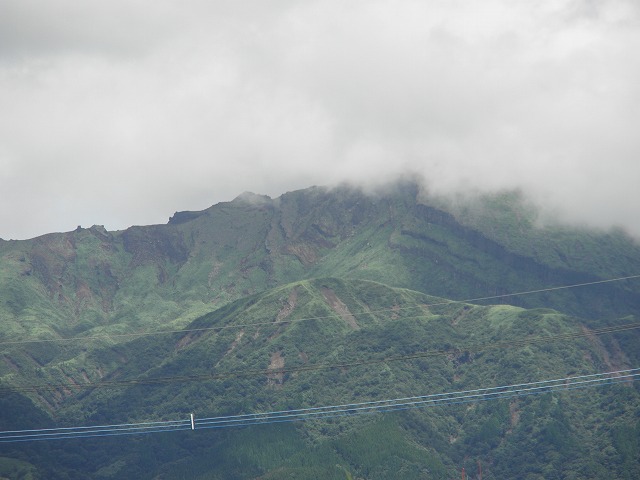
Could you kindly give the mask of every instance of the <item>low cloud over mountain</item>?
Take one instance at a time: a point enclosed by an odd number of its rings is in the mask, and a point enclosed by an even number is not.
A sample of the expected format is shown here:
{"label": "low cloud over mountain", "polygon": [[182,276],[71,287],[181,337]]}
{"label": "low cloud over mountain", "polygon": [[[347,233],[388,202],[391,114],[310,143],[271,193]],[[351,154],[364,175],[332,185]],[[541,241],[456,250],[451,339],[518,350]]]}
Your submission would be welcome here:
{"label": "low cloud over mountain", "polygon": [[424,176],[431,190],[439,194],[518,188],[565,220],[603,227],[618,225],[640,235],[638,179],[640,175],[639,86],[640,8],[636,2],[571,0],[529,3],[492,0],[473,7],[464,2],[315,2],[109,2],[30,1],[8,1],[0,18],[0,184],[3,197],[0,216],[1,238],[21,238],[98,223],[115,230],[133,224],[164,223],[174,210],[198,210],[247,190],[272,196],[314,184],[352,183],[374,185],[407,173]]}

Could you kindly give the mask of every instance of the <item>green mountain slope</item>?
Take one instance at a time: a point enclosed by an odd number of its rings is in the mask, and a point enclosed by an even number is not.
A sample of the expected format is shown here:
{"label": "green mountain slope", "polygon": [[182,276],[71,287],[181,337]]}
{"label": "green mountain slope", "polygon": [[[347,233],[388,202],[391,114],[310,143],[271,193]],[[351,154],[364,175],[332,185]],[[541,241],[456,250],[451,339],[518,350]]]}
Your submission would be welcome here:
{"label": "green mountain slope", "polygon": [[[428,205],[422,200],[417,186],[408,183],[374,197],[350,188],[330,190],[315,188],[289,193],[274,200],[246,193],[232,202],[222,203],[201,212],[179,212],[165,225],[134,227],[121,232],[108,232],[97,226],[62,234],[52,234],[26,241],[0,241],[0,313],[6,326],[2,333],[4,339],[28,336],[63,336],[144,328],[161,324],[183,325],[200,314],[243,296],[299,279],[330,276],[370,279],[451,298],[469,298],[632,275],[640,271],[640,246],[621,233],[603,233],[556,228],[537,228],[517,195],[493,198],[480,210]],[[637,281],[560,293],[507,299],[525,306],[549,306],[588,318],[634,313],[640,309]]]}
{"label": "green mountain slope", "polygon": [[[447,204],[422,194],[416,184],[399,184],[375,195],[348,188],[314,188],[288,193],[276,199],[248,194],[199,212],[177,212],[166,225],[141,226],[111,233],[98,226],[24,241],[0,241],[0,430],[66,425],[112,423],[188,416],[193,411],[211,415],[306,407],[459,390],[640,366],[640,341],[636,330],[597,336],[599,328],[634,323],[640,312],[640,279],[598,282],[640,274],[640,246],[622,232],[598,232],[559,226],[540,227],[536,211],[515,193],[482,198],[472,203]],[[463,464],[470,472],[479,458],[497,479],[529,474],[534,478],[601,478],[606,470],[616,478],[635,478],[638,466],[637,388],[614,386],[587,392],[557,393],[532,398],[358,418],[226,430],[203,436],[174,433],[129,440],[69,441],[63,446],[0,446],[8,469],[32,473],[32,462],[44,478],[121,478],[125,470],[141,478],[188,478],[283,478],[388,478],[400,470],[405,478],[453,478]],[[578,338],[527,343],[531,336],[575,334]],[[433,305],[440,297],[459,300],[492,297],[470,303]],[[547,288],[575,284],[591,284],[578,288],[551,290]],[[160,335],[150,333],[185,329],[197,331]],[[533,460],[523,453],[532,449],[543,452]],[[432,351],[413,360],[402,360],[403,356]],[[507,296],[511,293],[541,289],[545,292]],[[280,368],[288,371],[265,374],[263,370]],[[207,381],[181,378],[202,375]]]}
{"label": "green mountain slope", "polygon": [[[621,369],[631,366],[629,358],[616,346],[624,334],[590,335],[584,321],[546,309],[528,310],[511,306],[479,306],[448,302],[415,291],[393,288],[374,282],[325,278],[293,283],[239,300],[195,320],[185,332],[139,338],[117,348],[117,354],[128,359],[107,379],[116,382],[87,390],[66,382],[71,397],[56,414],[70,425],[186,418],[193,410],[198,417],[293,409],[474,389]],[[640,392],[632,383],[599,388],[346,418],[317,420],[301,423],[161,434],[147,438],[99,440],[101,454],[91,453],[95,440],[67,440],[63,446],[29,445],[30,459],[46,459],[47,466],[37,465],[50,479],[61,473],[122,479],[123,472],[142,478],[345,478],[451,478],[464,465],[471,472],[478,460],[484,465],[485,478],[600,478],[606,470],[608,478],[633,478],[640,470],[637,447],[621,439],[636,438]],[[68,455],[69,450],[87,453],[79,459]],[[53,460],[50,453],[63,451]]]}

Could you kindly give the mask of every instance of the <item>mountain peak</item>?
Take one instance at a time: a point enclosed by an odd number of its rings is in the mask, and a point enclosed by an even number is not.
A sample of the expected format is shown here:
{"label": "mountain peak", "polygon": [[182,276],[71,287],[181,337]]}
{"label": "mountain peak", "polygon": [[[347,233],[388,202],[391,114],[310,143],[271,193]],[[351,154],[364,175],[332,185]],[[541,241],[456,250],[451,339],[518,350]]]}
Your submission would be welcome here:
{"label": "mountain peak", "polygon": [[245,203],[263,205],[263,204],[272,203],[272,198],[266,195],[262,195],[247,191],[245,191],[236,197],[232,202],[240,202]]}

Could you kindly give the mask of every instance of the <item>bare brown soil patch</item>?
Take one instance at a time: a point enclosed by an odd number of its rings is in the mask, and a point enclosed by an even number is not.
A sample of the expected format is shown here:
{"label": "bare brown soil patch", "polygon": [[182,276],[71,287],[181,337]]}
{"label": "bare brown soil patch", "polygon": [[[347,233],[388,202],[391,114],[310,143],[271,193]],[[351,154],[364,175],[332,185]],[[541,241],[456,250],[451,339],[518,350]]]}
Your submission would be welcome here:
{"label": "bare brown soil patch", "polygon": [[516,426],[519,422],[520,417],[520,413],[521,413],[519,408],[517,402],[511,402],[509,406],[510,416],[510,425],[512,428]]}
{"label": "bare brown soil patch", "polygon": [[216,362],[215,367],[218,367],[221,362],[223,358],[227,357],[230,354],[236,349],[239,344],[245,333],[245,331],[244,330],[240,330],[236,335],[236,336],[233,342],[232,342],[227,350],[217,363]]}
{"label": "bare brown soil patch", "polygon": [[471,307],[469,306],[465,306],[456,313],[456,314],[451,320],[451,325],[456,325],[471,311]]}
{"label": "bare brown soil patch", "polygon": [[284,378],[284,372],[277,370],[281,370],[284,368],[285,364],[284,358],[282,356],[280,350],[271,355],[268,370],[275,370],[276,372],[268,374],[268,386],[278,386],[283,384]]}
{"label": "bare brown soil patch", "polygon": [[613,338],[610,339],[611,344],[610,346],[611,350],[608,350],[599,337],[593,334],[591,330],[582,324],[581,329],[586,335],[591,344],[593,345],[604,363],[611,370],[619,370],[628,368],[630,364],[628,359],[622,350],[617,341]]}
{"label": "bare brown soil patch", "polygon": [[294,287],[290,292],[286,304],[281,308],[276,317],[275,322],[280,322],[287,318],[292,312],[296,307],[298,291],[298,287]]}
{"label": "bare brown soil patch", "polygon": [[314,264],[317,260],[317,253],[311,246],[303,244],[296,245],[288,245],[286,248],[286,252],[294,255],[305,265],[309,265]]}
{"label": "bare brown soil patch", "polygon": [[9,357],[5,355],[3,357],[4,362],[13,370],[16,372],[19,372],[20,370],[19,366]]}
{"label": "bare brown soil patch", "polygon": [[334,312],[336,312],[352,329],[356,330],[360,328],[355,318],[344,303],[338,298],[334,291],[326,287],[322,287],[321,291],[326,301]]}
{"label": "bare brown soil patch", "polygon": [[184,336],[176,343],[175,348],[176,350],[180,350],[186,347],[192,343],[196,340],[201,336],[201,332],[191,332]]}

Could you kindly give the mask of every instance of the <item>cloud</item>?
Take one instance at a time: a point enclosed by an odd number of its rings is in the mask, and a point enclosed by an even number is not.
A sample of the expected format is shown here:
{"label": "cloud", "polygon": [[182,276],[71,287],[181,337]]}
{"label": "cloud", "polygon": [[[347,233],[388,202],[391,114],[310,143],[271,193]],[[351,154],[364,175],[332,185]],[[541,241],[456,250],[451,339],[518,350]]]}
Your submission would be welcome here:
{"label": "cloud", "polygon": [[201,209],[247,190],[276,196],[288,190],[347,180],[365,185],[379,183],[410,170],[422,174],[436,194],[518,188],[567,220],[605,227],[620,225],[640,235],[640,194],[635,184],[640,177],[640,139],[634,130],[639,123],[640,87],[640,9],[636,2],[571,0],[534,2],[491,0],[475,5],[459,1],[282,1],[278,2],[132,1],[7,1],[0,23],[0,186],[4,201],[0,210],[0,238],[21,238],[98,223],[117,230],[132,224],[164,223],[175,210]]}

